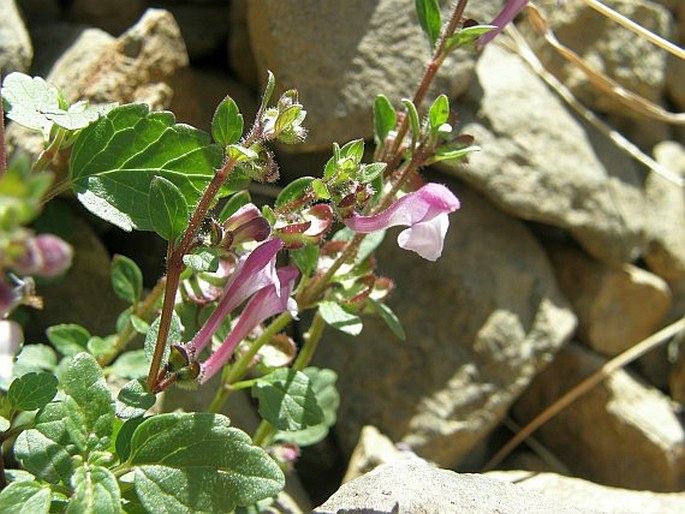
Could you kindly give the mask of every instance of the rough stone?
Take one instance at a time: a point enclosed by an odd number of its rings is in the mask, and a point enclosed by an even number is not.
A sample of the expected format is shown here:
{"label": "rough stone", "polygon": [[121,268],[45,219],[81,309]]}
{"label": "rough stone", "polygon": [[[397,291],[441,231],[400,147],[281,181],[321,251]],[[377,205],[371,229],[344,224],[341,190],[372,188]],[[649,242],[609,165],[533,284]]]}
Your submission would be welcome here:
{"label": "rough stone", "polygon": [[121,102],[146,101],[155,109],[167,108],[173,92],[168,84],[176,72],[188,64],[188,58],[178,26],[169,12],[157,9],[148,9],[136,25],[114,40],[108,40],[107,33],[86,30],[75,43],[55,64],[47,79],[62,88],[68,100],[87,99],[94,102]]}
{"label": "rough stone", "polygon": [[18,8],[14,0],[0,0],[0,41],[0,74],[4,76],[14,71],[26,73],[30,68],[33,57],[33,49],[30,37]]}
{"label": "rough stone", "polygon": [[386,274],[396,281],[397,291],[390,303],[407,330],[407,341],[399,342],[380,320],[367,319],[361,335],[354,339],[329,330],[317,353],[318,364],[338,370],[341,401],[336,432],[344,450],[350,453],[363,425],[374,424],[394,441],[402,441],[423,457],[449,468],[460,461],[502,418],[513,401],[536,373],[569,338],[575,326],[575,318],[559,291],[544,252],[523,224],[503,214],[472,190],[460,186],[453,189],[462,202],[462,210],[454,214],[441,259],[434,263],[424,261],[414,254],[397,248],[394,235],[388,235],[378,253],[379,273]]}
{"label": "rough stone", "polygon": [[231,69],[237,78],[243,83],[255,90],[259,89],[259,81],[257,69],[250,41],[247,20],[248,0],[232,0],[230,7],[230,27],[228,39],[228,49],[229,61]]}
{"label": "rough stone", "polygon": [[512,471],[498,471],[486,473],[485,477],[511,482],[524,489],[541,493],[553,498],[563,504],[569,504],[583,510],[594,510],[607,514],[621,514],[630,513],[676,514],[681,513],[685,504],[685,493],[657,493],[649,491],[638,491],[604,486],[577,478],[555,474],[514,470]]}
{"label": "rough stone", "polygon": [[628,349],[660,328],[670,306],[670,291],[666,282],[652,273],[628,264],[617,267],[608,267],[592,259],[577,249],[561,246],[551,246],[547,248],[561,288],[571,303],[578,318],[578,338],[603,355],[614,356]]}
{"label": "rough stone", "polygon": [[393,442],[386,436],[379,432],[373,425],[368,425],[363,427],[360,433],[358,442],[349,460],[347,470],[341,482],[346,483],[363,475],[380,465],[406,458],[410,458],[415,455],[410,452],[403,452],[397,448]]}
{"label": "rough stone", "polygon": [[[667,280],[676,280],[685,278],[685,195],[684,188],[651,171],[645,183],[645,192],[649,203],[647,236],[649,241],[644,258],[647,265],[653,272]],[[654,154],[657,161],[676,174],[685,177],[685,147],[674,141],[663,141],[654,148]]]}
{"label": "rough stone", "polygon": [[98,0],[96,3],[91,0],[71,0],[67,12],[68,19],[73,22],[85,24],[99,28],[113,35],[118,35],[133,25],[143,12],[145,4],[145,0]]}
{"label": "rough stone", "polygon": [[[557,38],[585,60],[595,71],[604,73],[629,90],[653,102],[660,103],[665,87],[667,53],[656,46],[601,14],[582,2],[566,2],[562,5],[548,3],[540,6]],[[553,73],[585,104],[598,111],[616,113],[624,116],[632,114],[629,109],[589,83],[585,74],[577,67],[567,61],[540,37],[533,37],[532,42],[545,66]],[[669,10],[650,0],[605,0],[605,4],[649,30],[668,39],[673,39],[673,20]]]}
{"label": "rough stone", "polygon": [[[646,385],[629,372],[618,370],[539,429],[535,437],[560,458],[578,476],[603,484],[634,489],[645,489],[655,491],[679,491],[685,486],[685,430],[680,422],[671,402],[663,393]],[[517,423],[524,424],[598,368],[605,362],[598,355],[578,345],[571,345],[558,354],[553,364],[541,373],[512,408]]]}
{"label": "rough stone", "polygon": [[[271,70],[282,88],[296,88],[307,111],[308,140],[303,144],[293,147],[291,151],[308,151],[330,148],[332,141],[343,143],[351,139],[372,136],[372,104],[377,94],[382,93],[397,104],[402,97],[411,97],[429,57],[428,46],[416,19],[414,2],[410,0],[358,0],[342,2],[325,2],[293,0],[255,0],[248,3],[248,23],[251,45],[260,79],[264,80],[267,70]],[[464,92],[472,78],[474,58],[472,54],[458,52],[449,58],[436,79],[435,90],[453,97]],[[482,12],[468,14],[474,18],[489,19],[487,12],[495,13],[496,5],[489,3],[488,7],[478,7]]]}
{"label": "rough stone", "polygon": [[592,510],[579,509],[542,494],[524,489],[516,485],[475,474],[461,474],[432,467],[425,462],[413,461],[398,461],[382,465],[370,472],[344,485],[322,505],[313,510],[315,514],[371,513],[376,514],[432,514],[462,512],[477,514],[489,514],[501,512],[512,514],[539,514],[551,512],[562,514],[593,512]]}
{"label": "rough stone", "polygon": [[442,163],[441,168],[468,182],[488,196],[499,207],[518,217],[558,227],[567,231],[590,253],[602,261],[611,263],[631,262],[642,253],[645,210],[642,180],[632,162],[602,135],[578,122],[568,111],[560,99],[548,90],[540,78],[526,66],[520,58],[491,43],[485,49],[476,67],[481,90],[472,89],[468,102],[461,103],[460,116],[463,132],[473,134],[483,151],[472,154],[468,167]]}

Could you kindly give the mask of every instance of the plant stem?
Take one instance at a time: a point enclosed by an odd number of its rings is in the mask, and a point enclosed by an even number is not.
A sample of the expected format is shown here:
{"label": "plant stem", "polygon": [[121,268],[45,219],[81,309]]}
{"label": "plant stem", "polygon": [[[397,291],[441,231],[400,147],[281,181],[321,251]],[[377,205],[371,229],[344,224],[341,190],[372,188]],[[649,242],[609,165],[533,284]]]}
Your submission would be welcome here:
{"label": "plant stem", "polygon": [[262,420],[259,425],[253,437],[253,443],[259,446],[263,446],[268,443],[272,435],[274,428],[268,421]]}
{"label": "plant stem", "polygon": [[[7,167],[6,150],[4,132],[4,111],[1,93],[1,85],[0,88],[0,179],[5,175]],[[0,85],[2,82],[2,75],[0,72]],[[4,470],[2,476],[4,481]]]}
{"label": "plant stem", "polygon": [[231,385],[242,379],[246,374],[254,357],[262,346],[267,343],[279,332],[284,328],[292,321],[292,317],[288,312],[284,312],[274,319],[262,333],[250,346],[248,350],[239,357],[223,380],[222,385],[217,391],[208,409],[209,412],[216,413],[220,411],[232,390]]}
{"label": "plant stem", "polygon": [[325,322],[318,309],[313,319],[312,323],[308,331],[305,335],[304,345],[302,347],[292,368],[296,370],[301,371],[309,365],[321,339],[325,328]]}

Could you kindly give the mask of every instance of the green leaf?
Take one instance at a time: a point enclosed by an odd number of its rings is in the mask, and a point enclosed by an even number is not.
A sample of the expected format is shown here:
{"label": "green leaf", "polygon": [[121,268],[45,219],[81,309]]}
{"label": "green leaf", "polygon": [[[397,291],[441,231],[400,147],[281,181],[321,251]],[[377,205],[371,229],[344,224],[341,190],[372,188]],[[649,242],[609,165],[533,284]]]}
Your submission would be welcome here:
{"label": "green leaf", "polygon": [[320,423],[323,419],[323,413],[318,404],[308,376],[299,371],[281,368],[257,379],[252,394],[260,401],[258,410],[261,416],[279,430],[299,430]]}
{"label": "green leaf", "polygon": [[50,510],[51,494],[50,486],[34,481],[21,481],[11,483],[0,492],[0,512],[7,514],[48,514]]}
{"label": "green leaf", "polygon": [[267,78],[264,91],[261,98],[261,102],[259,112],[263,114],[270,100],[274,90],[276,83],[274,74],[269,70],[267,70]]}
{"label": "green leaf", "polygon": [[106,467],[85,464],[76,469],[72,477],[71,483],[73,491],[66,513],[71,514],[119,514],[121,510],[121,496],[116,477]]}
{"label": "green leaf", "polygon": [[90,354],[80,353],[73,357],[69,367],[61,382],[61,386],[65,394],[73,400],[73,404],[69,405],[70,417],[77,408],[82,415],[83,427],[73,427],[86,435],[86,450],[105,450],[109,447],[113,430],[113,423],[115,412],[114,403],[101,369],[94,358]]}
{"label": "green leaf", "polygon": [[362,160],[364,151],[364,139],[357,139],[348,142],[344,146],[340,148],[340,156],[338,160],[341,158],[351,158],[354,162],[358,163]]}
{"label": "green leaf", "polygon": [[50,346],[43,344],[25,344],[18,355],[13,368],[14,375],[18,377],[30,372],[47,371],[53,371],[57,364],[57,357],[55,352]]}
{"label": "green leaf", "polygon": [[45,138],[49,135],[52,122],[46,118],[45,113],[60,110],[60,94],[58,88],[39,77],[33,78],[20,72],[13,72],[4,78],[2,86],[2,98],[5,105],[5,113],[8,118],[25,127],[43,132]]}
{"label": "green leaf", "polygon": [[94,336],[90,338],[87,344],[87,351],[97,358],[99,358],[108,355],[115,351],[115,347],[117,340],[117,335],[109,335],[111,336],[104,337]]}
{"label": "green leaf", "polygon": [[5,417],[4,416],[0,416],[0,432],[4,432],[8,430],[11,426],[11,422]]}
{"label": "green leaf", "polygon": [[117,416],[121,419],[126,419],[143,416],[147,410],[155,404],[156,400],[156,396],[149,391],[143,379],[129,381],[120,391],[117,397],[116,408]]}
{"label": "green leaf", "polygon": [[438,0],[415,0],[415,5],[419,23],[429,42],[431,48],[433,48],[439,36],[441,27],[441,18]]}
{"label": "green leaf", "polygon": [[416,107],[412,101],[406,98],[401,100],[406,108],[409,121],[412,133],[412,149],[415,148],[420,136],[420,122],[418,112]]}
{"label": "green leaf", "polygon": [[[169,332],[166,343],[162,361],[165,362],[168,357],[170,349],[170,344],[181,342],[182,330],[183,328],[179,317],[177,313],[173,310]],[[151,362],[153,357],[160,324],[161,314],[150,326],[150,328],[146,335],[144,343],[144,349],[146,360],[148,364]]]}
{"label": "green leaf", "polygon": [[294,104],[285,109],[279,113],[278,117],[275,122],[274,127],[275,132],[278,133],[288,128],[292,123],[296,121],[300,115],[302,111],[302,105]]}
{"label": "green leaf", "polygon": [[311,186],[318,199],[327,200],[330,198],[330,193],[324,181],[320,179],[315,179],[311,184]]}
{"label": "green leaf", "polygon": [[448,52],[460,47],[468,46],[473,43],[484,34],[498,28],[494,25],[471,25],[473,26],[466,27],[458,31],[447,40],[445,47]]}
{"label": "green leaf", "polygon": [[104,115],[118,104],[113,103],[100,105],[89,105],[88,102],[80,101],[70,106],[68,110],[48,111],[44,113],[45,117],[59,126],[67,130],[74,131],[82,129],[94,122],[100,117]]}
{"label": "green leaf", "polygon": [[218,105],[213,117],[211,127],[212,138],[223,147],[238,142],[243,133],[244,123],[242,114],[240,112],[236,103],[230,96],[226,96]]}
{"label": "green leaf", "polygon": [[372,305],[374,310],[381,318],[398,338],[404,341],[406,338],[406,334],[396,314],[385,304],[371,298],[368,298],[368,302]]}
{"label": "green leaf", "polygon": [[290,255],[298,269],[299,269],[303,277],[307,277],[311,275],[315,268],[318,260],[319,250],[318,246],[308,245],[295,250],[290,251]]}
{"label": "green leaf", "polygon": [[238,209],[251,202],[251,198],[248,191],[241,191],[231,196],[228,200],[227,200],[218,217],[218,222],[223,222],[227,220],[231,215],[238,211]]}
{"label": "green leaf", "polygon": [[374,135],[376,146],[383,144],[389,133],[395,128],[396,122],[396,111],[387,97],[381,94],[377,96],[373,106],[374,126]]}
{"label": "green leaf", "polygon": [[149,368],[149,363],[145,356],[144,350],[133,350],[121,354],[113,364],[108,368],[112,373],[122,378],[131,379],[141,378],[146,376]]}
{"label": "green leaf", "polygon": [[156,175],[174,183],[185,199],[190,214],[221,162],[223,154],[218,146],[211,144],[208,134],[187,125],[175,124],[174,116],[168,112],[151,112],[146,104],[129,104],[117,107],[83,130],[73,148],[70,161],[70,175],[74,189],[83,205],[94,214],[128,231],[134,229],[150,231],[154,229],[148,206],[150,202],[150,184]]}
{"label": "green leaf", "polygon": [[116,254],[113,258],[111,265],[111,282],[114,292],[118,297],[131,304],[136,305],[141,295],[143,284],[143,278],[141,270],[133,260],[125,256]]}
{"label": "green leaf", "polygon": [[448,121],[450,112],[449,101],[446,95],[440,94],[434,101],[429,110],[428,117],[431,131],[435,133],[439,127]]}
{"label": "green leaf", "polygon": [[278,208],[286,204],[303,196],[314,180],[314,178],[309,176],[305,176],[294,180],[281,190],[275,202],[275,207]]}
{"label": "green leaf", "polygon": [[150,325],[144,320],[138,316],[132,314],[130,318],[131,325],[137,333],[145,335],[149,331]]}
{"label": "green leaf", "polygon": [[251,160],[256,160],[259,158],[259,154],[255,150],[237,144],[233,144],[226,147],[226,155],[230,158],[236,160],[236,162],[241,162]]}
{"label": "green leaf", "polygon": [[201,247],[203,248],[196,249],[192,254],[187,254],[183,256],[183,263],[195,272],[213,272],[217,271],[220,261],[217,249]]}
{"label": "green leaf", "polygon": [[149,201],[149,215],[155,232],[164,239],[170,241],[175,241],[184,231],[188,223],[188,206],[185,198],[179,189],[174,183],[162,177],[154,176],[150,184]]}
{"label": "green leaf", "polygon": [[387,166],[387,164],[382,162],[373,163],[362,165],[358,179],[363,183],[370,183],[372,182],[383,173]]}
{"label": "green leaf", "polygon": [[130,455],[130,450],[131,440],[135,431],[139,425],[145,421],[146,417],[138,417],[134,418],[131,418],[125,421],[119,430],[116,435],[116,440],[115,444],[116,448],[116,452],[122,462],[127,460]]}
{"label": "green leaf", "polygon": [[57,393],[57,386],[58,380],[54,375],[44,372],[36,373],[32,371],[13,381],[8,390],[8,398],[14,408],[26,411],[29,411],[42,408],[54,398]]}
{"label": "green leaf", "polygon": [[434,155],[428,159],[427,158],[426,164],[430,164],[447,160],[455,160],[462,159],[472,152],[480,151],[480,147],[473,145],[468,147],[453,149],[446,147],[438,148]]}
{"label": "green leaf", "polygon": [[331,301],[324,301],[319,303],[319,311],[327,324],[336,329],[347,334],[356,336],[361,333],[363,326],[361,318],[354,314],[349,313],[342,307],[336,303]]}
{"label": "green leaf", "polygon": [[254,445],[247,434],[230,426],[230,421],[224,416],[206,413],[171,413],[154,416],[147,419],[135,430],[131,443],[131,452],[128,462],[135,470],[134,484],[137,494],[145,508],[152,514],[174,512],[230,512],[238,506],[250,505],[261,499],[276,495],[284,487],[284,475],[274,460],[262,449]]}
{"label": "green leaf", "polygon": [[303,369],[303,373],[309,377],[312,389],[316,396],[317,403],[324,413],[324,418],[322,422],[316,425],[297,431],[280,431],[275,434],[274,440],[289,442],[303,446],[308,446],[316,443],[322,440],[328,434],[329,430],[336,422],[336,415],[340,400],[335,384],[337,380],[337,374],[332,370],[313,367]]}
{"label": "green leaf", "polygon": [[[14,454],[25,469],[41,479],[54,484],[62,483],[67,484],[73,472],[72,458],[65,446],[53,440],[37,429],[30,429],[21,432],[17,438],[14,447]],[[60,421],[64,425],[64,417]]]}
{"label": "green leaf", "polygon": [[87,329],[77,324],[62,324],[49,327],[46,331],[48,339],[55,347],[59,352],[66,356],[72,356],[87,349],[87,344],[91,336]]}

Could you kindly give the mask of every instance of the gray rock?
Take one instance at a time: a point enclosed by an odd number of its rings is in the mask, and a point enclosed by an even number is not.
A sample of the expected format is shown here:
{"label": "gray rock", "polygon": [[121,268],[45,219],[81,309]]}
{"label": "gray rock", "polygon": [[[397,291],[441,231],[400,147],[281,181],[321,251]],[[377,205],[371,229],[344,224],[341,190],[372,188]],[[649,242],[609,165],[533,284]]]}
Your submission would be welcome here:
{"label": "gray rock", "polygon": [[538,76],[527,67],[520,58],[495,44],[487,46],[476,66],[482,95],[461,106],[462,131],[474,135],[482,151],[472,155],[469,166],[443,164],[441,168],[468,182],[483,192],[498,206],[517,217],[540,222],[565,229],[591,254],[606,263],[630,262],[642,252],[645,209],[645,202],[641,187],[642,180],[632,162],[601,135],[578,122],[567,110],[562,101],[549,90]]}
{"label": "gray rock", "polygon": [[0,74],[4,76],[14,71],[23,72],[27,72],[30,68],[33,57],[33,49],[30,38],[21,15],[17,7],[15,0],[0,0]]}
{"label": "gray rock", "polygon": [[242,82],[255,90],[259,89],[259,83],[258,74],[250,41],[247,20],[248,0],[233,0],[230,5],[230,28],[228,40],[228,52],[231,69],[237,78]]}
{"label": "gray rock", "polygon": [[[648,228],[647,232],[649,243],[644,257],[648,267],[656,274],[668,280],[676,280],[685,278],[685,196],[683,188],[655,173],[650,171],[645,184],[645,190],[649,205]],[[679,175],[685,177],[685,147],[674,141],[663,141],[654,148],[655,157],[658,162]]]}
{"label": "gray rock", "polygon": [[173,95],[169,83],[176,72],[188,64],[188,58],[180,31],[172,15],[167,11],[156,9],[148,9],[136,25],[114,40],[101,31],[87,30],[55,64],[47,79],[64,89],[68,100],[85,99],[95,102],[121,102],[146,101],[155,109],[167,108]]}
{"label": "gray rock", "polygon": [[[329,148],[333,140],[343,143],[351,139],[372,136],[372,104],[377,94],[384,93],[396,104],[403,97],[411,97],[430,55],[427,42],[418,25],[413,0],[362,0],[346,1],[256,0],[248,3],[248,24],[252,49],[260,79],[264,79],[267,70],[271,70],[282,88],[296,88],[307,111],[307,126],[310,132],[305,144],[293,147],[291,151],[308,151]],[[472,78],[474,57],[464,52],[454,54],[443,67],[436,80],[435,90],[455,98],[465,90]],[[496,10],[494,4],[480,10]]]}
{"label": "gray rock", "polygon": [[624,514],[629,513],[652,514],[677,514],[682,512],[685,505],[685,493],[657,493],[649,491],[638,491],[604,486],[580,479],[551,473],[534,473],[527,471],[515,470],[513,471],[498,471],[486,473],[485,477],[511,482],[524,489],[542,493],[564,504],[569,504],[583,510],[595,510],[607,514]]}
{"label": "gray rock", "polygon": [[[678,491],[685,487],[685,431],[669,398],[659,391],[646,385],[629,372],[618,370],[539,429],[535,437],[566,463],[574,474],[599,483],[621,487],[657,491]],[[514,406],[513,412],[518,422],[523,425],[604,363],[603,359],[579,345],[571,345],[558,354],[553,364],[540,374]]]}
{"label": "gray rock", "polygon": [[[659,103],[665,87],[667,53],[654,45],[599,13],[583,2],[566,2],[562,5],[549,3],[540,6],[558,39],[589,63],[595,71],[604,73],[629,90],[653,102]],[[563,58],[540,37],[533,37],[533,44],[546,67],[553,73],[585,104],[598,111],[616,113],[623,116],[632,114],[626,107],[592,85],[581,70]],[[669,39],[673,39],[673,20],[669,10],[650,0],[606,0],[605,4],[649,30]]]}
{"label": "gray rock", "polygon": [[488,514],[504,512],[511,514],[539,514],[552,512],[562,514],[595,512],[589,509],[579,509],[542,494],[524,489],[516,485],[475,474],[461,474],[432,467],[425,462],[413,461],[398,461],[380,466],[365,475],[345,484],[324,503],[312,512],[318,514],[437,514],[466,512],[476,514]]}
{"label": "gray rock", "polygon": [[388,437],[378,431],[373,425],[368,425],[363,427],[359,436],[359,440],[349,460],[346,472],[341,483],[346,483],[363,475],[380,465],[399,460],[409,458],[414,455],[413,453],[400,451]]}
{"label": "gray rock", "polygon": [[570,247],[550,246],[548,250],[562,291],[570,301],[578,318],[578,338],[603,355],[614,356],[628,349],[660,328],[670,306],[670,291],[666,281],[647,271],[628,264],[617,267],[608,267],[592,259],[582,252]]}
{"label": "gray rock", "polygon": [[396,280],[397,290],[390,303],[407,330],[407,341],[401,342],[377,319],[366,319],[363,333],[354,340],[329,329],[317,353],[318,364],[336,369],[341,399],[336,433],[346,452],[351,452],[362,426],[372,423],[394,440],[406,443],[421,456],[445,466],[454,466],[500,421],[515,398],[569,337],[575,326],[575,318],[558,289],[550,266],[543,251],[524,225],[504,215],[467,187],[456,187],[455,192],[462,202],[462,209],[453,215],[443,255],[436,263],[427,263],[414,254],[397,248],[394,233],[388,235],[378,254],[379,272]]}

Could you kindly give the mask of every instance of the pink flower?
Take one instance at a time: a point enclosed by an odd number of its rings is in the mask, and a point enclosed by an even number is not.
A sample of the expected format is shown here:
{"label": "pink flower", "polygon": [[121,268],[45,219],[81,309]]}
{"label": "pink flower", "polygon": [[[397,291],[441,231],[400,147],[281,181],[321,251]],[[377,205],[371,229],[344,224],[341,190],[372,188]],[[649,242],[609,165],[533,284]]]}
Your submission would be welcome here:
{"label": "pink flower", "polygon": [[402,225],[410,227],[400,233],[397,240],[400,247],[417,253],[422,257],[428,260],[434,261],[441,256],[445,237],[449,224],[448,214],[458,209],[460,205],[458,200],[449,189],[442,185],[430,183],[413,192],[405,195],[379,214],[370,216],[362,216],[354,214],[350,217],[344,220],[345,224],[354,231],[361,233],[369,233],[386,229],[393,226]]}
{"label": "pink flower", "polygon": [[37,275],[45,277],[52,277],[63,273],[71,265],[73,254],[71,246],[58,237],[51,234],[42,234],[29,238],[18,244],[23,246],[23,254],[15,260],[12,266],[19,274],[26,275]]}
{"label": "pink flower", "polygon": [[516,16],[524,9],[529,0],[508,0],[498,15],[494,18],[490,24],[497,26],[497,29],[491,31],[483,35],[477,42],[477,48],[481,49],[489,42],[502,32],[505,26],[513,21]]}
{"label": "pink flower", "polygon": [[261,323],[268,318],[288,310],[295,313],[297,307],[294,301],[290,296],[298,271],[293,267],[286,267],[278,270],[278,286],[274,283],[260,289],[250,300],[245,307],[233,329],[217,350],[202,364],[198,380],[200,384],[205,383],[213,376],[228,362],[239,343],[244,339]]}
{"label": "pink flower", "polygon": [[203,326],[186,346],[188,353],[192,356],[197,356],[210,341],[212,336],[230,313],[244,301],[257,291],[272,284],[280,295],[280,282],[275,271],[276,255],[284,244],[278,239],[273,239],[262,244],[256,248],[246,257],[240,260],[227,284],[222,297],[217,307],[212,313]]}

